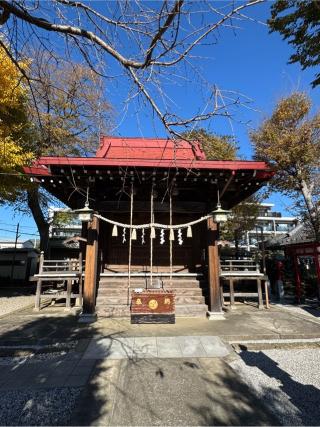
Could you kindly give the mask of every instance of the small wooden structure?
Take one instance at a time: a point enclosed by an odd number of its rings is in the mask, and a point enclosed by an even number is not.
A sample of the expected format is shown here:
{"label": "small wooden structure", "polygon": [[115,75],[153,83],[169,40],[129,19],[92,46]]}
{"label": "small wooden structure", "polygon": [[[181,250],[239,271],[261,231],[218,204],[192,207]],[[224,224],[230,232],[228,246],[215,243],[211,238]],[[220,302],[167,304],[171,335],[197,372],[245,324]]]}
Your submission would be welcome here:
{"label": "small wooden structure", "polygon": [[[295,288],[296,300],[299,304],[303,299],[303,283],[301,272],[301,263],[311,261],[314,266],[317,290],[316,288],[315,290],[320,301],[320,242],[317,242],[312,234],[310,227],[302,223],[288,233],[288,235],[277,238],[273,238],[266,242],[266,248],[273,250],[279,249],[283,250],[286,256],[291,258],[293,262],[293,268],[295,283]],[[279,271],[279,275],[281,276],[283,272]]]}
{"label": "small wooden structure", "polygon": [[302,281],[300,269],[298,264],[304,259],[311,259],[314,263],[317,280],[317,291],[319,301],[320,299],[320,243],[313,241],[307,242],[300,242],[293,243],[286,245],[285,251],[287,255],[293,257],[296,288],[296,297],[298,302],[301,302],[302,298]]}
{"label": "small wooden structure", "polygon": [[[96,312],[109,316],[129,316],[130,299],[127,290],[143,286],[143,276],[139,283],[136,274],[150,277],[151,281],[160,275],[170,276],[164,285],[170,289],[179,289],[176,299],[176,315],[187,316],[197,316],[222,312],[219,278],[218,226],[210,215],[217,205],[219,192],[223,209],[229,209],[255,192],[274,174],[264,162],[248,161],[221,161],[207,160],[199,142],[174,141],[167,139],[141,138],[119,138],[106,136],[101,138],[101,143],[95,157],[41,157],[31,168],[25,168],[25,172],[49,192],[73,209],[83,208],[87,195],[90,206],[97,214],[90,223],[83,224],[82,237],[87,239],[87,243],[81,243],[81,249],[86,265],[83,296],[83,315],[92,315]],[[192,223],[192,229],[186,226],[179,229],[179,225]],[[162,224],[162,228],[150,227],[155,223]],[[146,223],[147,228],[132,229]],[[115,228],[115,222],[121,225]],[[175,230],[167,228],[177,226]]]}
{"label": "small wooden structure", "polygon": [[[39,268],[39,272],[29,279],[32,281],[37,281],[35,305],[35,310],[39,311],[41,307],[41,297],[45,297],[46,300],[50,299],[55,300],[58,298],[66,298],[66,309],[71,310],[71,299],[76,298],[80,307],[82,304],[82,298],[83,276],[84,271],[83,266],[82,257],[81,253],[78,260],[45,260],[43,251],[40,256]],[[52,282],[60,282],[66,285],[66,290],[53,290],[53,292],[46,292],[46,288],[50,285],[50,290],[52,290]],[[75,284],[78,290],[77,293],[73,293],[72,289]],[[43,288],[43,284],[47,284],[44,289]]]}
{"label": "small wooden structure", "polygon": [[[221,295],[224,304],[224,297],[229,297],[230,308],[233,308],[235,304],[235,297],[246,297],[251,298],[253,297],[258,298],[258,308],[263,309],[264,307],[263,302],[262,283],[266,284],[269,278],[262,273],[261,274],[259,265],[254,260],[250,259],[251,260],[225,260],[220,262]],[[257,292],[247,292],[239,291],[235,292],[234,287],[235,282],[240,285],[245,281],[255,281],[257,285]],[[223,283],[227,283],[229,287],[229,292],[224,292],[223,287]],[[266,301],[268,301],[268,290],[266,285],[265,287],[266,297]],[[266,304],[268,308],[268,302]]]}
{"label": "small wooden structure", "polygon": [[175,323],[175,295],[173,291],[160,289],[159,290],[153,289],[147,289],[149,290],[134,291],[132,292],[131,301],[131,323]]}

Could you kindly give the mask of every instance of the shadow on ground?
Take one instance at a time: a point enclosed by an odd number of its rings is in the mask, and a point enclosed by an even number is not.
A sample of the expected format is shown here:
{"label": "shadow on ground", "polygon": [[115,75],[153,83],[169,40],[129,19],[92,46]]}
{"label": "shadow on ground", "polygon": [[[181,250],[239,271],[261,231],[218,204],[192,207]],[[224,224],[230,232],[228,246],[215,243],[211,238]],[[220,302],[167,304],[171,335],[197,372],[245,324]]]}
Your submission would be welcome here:
{"label": "shadow on ground", "polygon": [[4,285],[0,283],[0,298],[8,298],[20,296],[25,296],[34,295],[35,293],[35,285],[32,285],[18,286],[14,284]]}
{"label": "shadow on ground", "polygon": [[[6,324],[2,318],[1,327],[0,345],[19,346],[42,346],[63,343],[65,348],[74,341],[78,341],[78,346],[63,356],[32,364],[12,365],[5,367],[5,376],[9,390],[0,384],[2,398],[6,400],[6,408],[0,416],[5,417],[4,425],[183,425],[275,425],[279,423],[270,410],[240,378],[224,360],[216,358],[162,359],[153,358],[147,359],[136,358],[130,348],[126,347],[128,358],[120,360],[111,360],[104,346],[105,358],[100,360],[84,360],[82,356],[91,338],[97,335],[95,325],[78,325],[76,317],[48,317],[28,318],[24,316],[8,317]],[[110,346],[115,342],[122,344],[122,330],[117,333],[106,335],[110,340]]]}
{"label": "shadow on ground", "polygon": [[[36,425],[216,425],[280,425],[274,405],[268,401],[269,391],[266,387],[261,395],[248,386],[224,360],[216,358],[161,359],[157,358],[137,359],[128,347],[128,359],[112,360],[104,347],[105,357],[100,360],[83,360],[83,354],[92,338],[99,337],[110,338],[110,347],[114,341],[122,345],[121,337],[128,336],[124,323],[112,321],[112,327],[107,324],[79,324],[76,317],[72,315],[60,316],[40,315],[36,317],[26,310],[18,315],[10,315],[0,320],[0,345],[33,346],[51,345],[58,342],[67,345],[74,341],[78,342],[76,349],[69,351],[66,355],[47,361],[39,362],[38,367],[13,365],[4,369],[8,384],[11,375],[15,375],[17,390],[28,389],[28,396],[22,400],[19,407],[15,406],[18,394],[13,394],[11,398],[15,412],[22,411],[22,418],[7,421],[5,425],[26,425],[24,420],[29,420],[28,425],[32,425],[33,414],[37,412]],[[257,367],[267,374],[281,381],[281,390],[288,394],[294,404],[302,414],[303,421],[308,426],[308,412],[312,406],[313,396],[319,399],[319,390],[312,386],[306,386],[295,381],[272,361],[266,360],[264,353],[242,353],[242,358],[248,365]],[[70,411],[66,414],[64,419],[50,416],[50,411],[59,411],[70,403]],[[51,397],[41,406],[37,401],[40,395],[46,396],[49,390]],[[50,368],[52,374],[47,382],[41,382],[41,377]],[[57,405],[57,401],[49,400],[59,395],[59,389],[64,400]],[[0,379],[1,394],[5,397],[7,392]],[[237,322],[243,317],[236,314]],[[12,410],[7,400],[7,410]],[[276,410],[281,414],[281,404]],[[312,411],[320,411],[317,407]],[[66,396],[70,395],[70,402]]]}
{"label": "shadow on ground", "polygon": [[319,306],[317,305],[309,305],[307,306],[301,306],[302,309],[313,316],[318,318],[320,317],[320,313]]}
{"label": "shadow on ground", "polygon": [[134,426],[191,425],[279,425],[278,420],[270,410],[224,361],[220,359],[193,359],[188,361],[181,359],[124,359],[116,362],[109,360],[98,362],[94,373],[82,397],[82,401],[72,419],[72,425],[130,425]]}
{"label": "shadow on ground", "polygon": [[[270,357],[263,352],[255,352],[245,351],[240,353],[242,360],[249,366],[256,367],[262,372],[270,378],[275,379],[278,383],[279,390],[285,393],[288,397],[291,404],[296,408],[298,417],[300,418],[302,425],[319,425],[320,417],[320,390],[313,385],[303,384],[293,379],[287,372],[280,368],[278,364]],[[267,389],[264,392],[267,396],[271,395]],[[276,410],[281,410],[281,407]]]}

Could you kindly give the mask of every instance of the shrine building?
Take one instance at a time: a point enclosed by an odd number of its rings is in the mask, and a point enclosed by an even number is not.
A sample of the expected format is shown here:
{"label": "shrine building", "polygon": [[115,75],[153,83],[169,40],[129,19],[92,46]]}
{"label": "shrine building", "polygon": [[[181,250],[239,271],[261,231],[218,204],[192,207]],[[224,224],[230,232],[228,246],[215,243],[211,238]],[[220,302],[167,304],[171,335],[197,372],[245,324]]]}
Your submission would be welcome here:
{"label": "shrine building", "polygon": [[85,262],[83,298],[83,315],[96,313],[100,316],[130,316],[130,290],[158,286],[175,291],[175,316],[205,317],[208,313],[213,317],[221,313],[221,302],[219,286],[219,261],[217,216],[210,213],[222,210],[228,210],[260,189],[273,174],[265,162],[237,160],[233,161],[207,160],[199,142],[174,141],[167,139],[110,137],[104,136],[94,157],[42,157],[31,167],[25,168],[25,172],[43,188],[73,210],[80,210],[87,204],[94,212],[90,221],[83,222],[81,248]]}

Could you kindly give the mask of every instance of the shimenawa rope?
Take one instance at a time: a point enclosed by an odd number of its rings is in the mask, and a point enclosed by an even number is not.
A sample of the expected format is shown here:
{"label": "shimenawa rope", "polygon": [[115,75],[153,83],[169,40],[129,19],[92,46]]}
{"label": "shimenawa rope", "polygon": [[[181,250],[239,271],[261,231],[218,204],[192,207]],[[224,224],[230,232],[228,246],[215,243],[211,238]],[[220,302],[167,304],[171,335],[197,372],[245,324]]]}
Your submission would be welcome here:
{"label": "shimenawa rope", "polygon": [[94,216],[106,222],[123,228],[134,229],[152,228],[167,229],[171,229],[173,230],[181,228],[187,228],[188,226],[192,226],[208,219],[212,217],[213,215],[214,214],[209,214],[198,219],[187,223],[171,225],[164,224],[151,222],[149,223],[137,225],[133,225],[118,222],[102,216],[98,214],[94,214]]}

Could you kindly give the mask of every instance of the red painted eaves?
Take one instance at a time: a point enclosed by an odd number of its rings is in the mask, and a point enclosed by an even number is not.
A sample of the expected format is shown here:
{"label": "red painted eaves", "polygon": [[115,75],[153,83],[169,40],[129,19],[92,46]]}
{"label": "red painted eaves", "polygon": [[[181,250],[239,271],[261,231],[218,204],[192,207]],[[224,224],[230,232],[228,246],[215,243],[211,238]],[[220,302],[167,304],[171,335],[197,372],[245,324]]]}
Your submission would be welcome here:
{"label": "red painted eaves", "polygon": [[41,166],[23,167],[24,172],[28,175],[33,175],[46,176],[50,176],[52,175],[46,166],[42,165]]}
{"label": "red painted eaves", "polygon": [[271,172],[270,168],[265,162],[253,161],[245,161],[241,160],[237,161],[190,160],[170,160],[166,159],[160,160],[152,160],[122,159],[120,162],[119,159],[108,159],[93,157],[86,158],[80,157],[41,157],[33,168],[26,168],[24,170],[33,169],[35,173],[37,171],[41,174],[51,174],[42,167],[47,166],[62,166],[103,167],[135,167],[158,168],[174,168],[189,169],[228,170],[251,170],[264,171],[269,177]]}

